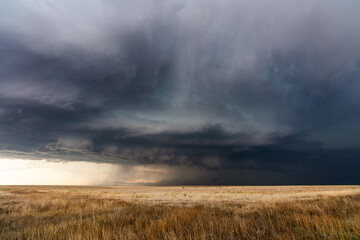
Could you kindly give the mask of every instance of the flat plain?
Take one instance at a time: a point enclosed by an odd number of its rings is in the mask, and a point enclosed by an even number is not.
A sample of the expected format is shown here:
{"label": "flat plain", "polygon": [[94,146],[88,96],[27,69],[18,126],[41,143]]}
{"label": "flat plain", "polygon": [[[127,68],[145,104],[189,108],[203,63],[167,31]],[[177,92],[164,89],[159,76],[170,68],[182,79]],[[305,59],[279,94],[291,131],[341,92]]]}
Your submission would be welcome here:
{"label": "flat plain", "polygon": [[116,186],[112,187],[68,186],[0,186],[0,239],[360,239],[360,186]]}

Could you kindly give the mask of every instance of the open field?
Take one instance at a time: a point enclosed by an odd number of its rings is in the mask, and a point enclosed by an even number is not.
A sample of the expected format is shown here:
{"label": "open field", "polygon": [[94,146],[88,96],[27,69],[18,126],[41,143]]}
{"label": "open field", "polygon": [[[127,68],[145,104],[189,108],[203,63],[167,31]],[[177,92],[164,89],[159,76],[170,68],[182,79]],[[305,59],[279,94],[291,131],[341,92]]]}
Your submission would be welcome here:
{"label": "open field", "polygon": [[195,187],[191,186],[161,187],[129,186],[113,187],[38,186],[0,186],[0,239],[360,239],[360,186],[276,186],[270,187],[228,186]]}

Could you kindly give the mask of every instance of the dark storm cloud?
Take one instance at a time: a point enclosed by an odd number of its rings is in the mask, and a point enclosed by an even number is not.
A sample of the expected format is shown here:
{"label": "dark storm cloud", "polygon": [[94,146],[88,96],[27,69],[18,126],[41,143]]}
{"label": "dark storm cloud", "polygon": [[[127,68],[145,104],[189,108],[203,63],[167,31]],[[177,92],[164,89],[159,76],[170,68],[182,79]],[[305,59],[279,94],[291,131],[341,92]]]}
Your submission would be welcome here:
{"label": "dark storm cloud", "polygon": [[[359,183],[360,179],[355,173],[359,166],[360,142],[360,32],[358,28],[360,4],[356,1],[249,1],[75,1],[19,1],[3,1],[0,11],[0,145],[2,156],[33,159],[51,159],[108,162],[123,164],[163,164],[179,167],[179,175],[163,183],[234,184],[339,183]],[[199,178],[181,177],[182,172],[190,167]]]}

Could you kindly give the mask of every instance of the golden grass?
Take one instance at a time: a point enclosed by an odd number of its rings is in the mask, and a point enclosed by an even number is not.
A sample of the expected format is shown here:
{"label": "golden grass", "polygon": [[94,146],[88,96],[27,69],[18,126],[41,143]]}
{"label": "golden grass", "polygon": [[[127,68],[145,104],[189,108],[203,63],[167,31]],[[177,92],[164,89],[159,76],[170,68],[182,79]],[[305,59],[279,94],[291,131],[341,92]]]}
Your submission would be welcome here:
{"label": "golden grass", "polygon": [[[0,239],[360,239],[360,201],[359,186],[294,187],[109,187],[105,188],[73,187],[19,187],[9,186],[0,188]],[[165,201],[156,201],[165,196]]]}

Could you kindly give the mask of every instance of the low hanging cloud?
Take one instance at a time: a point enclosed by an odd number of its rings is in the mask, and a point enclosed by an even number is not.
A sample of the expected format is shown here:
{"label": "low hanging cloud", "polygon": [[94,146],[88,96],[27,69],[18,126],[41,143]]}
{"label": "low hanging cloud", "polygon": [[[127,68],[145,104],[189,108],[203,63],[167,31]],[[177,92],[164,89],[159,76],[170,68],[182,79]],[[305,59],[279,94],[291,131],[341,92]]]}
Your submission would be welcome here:
{"label": "low hanging cloud", "polygon": [[360,32],[358,28],[360,3],[353,1],[314,1],[286,0],[259,2],[246,0],[204,1],[151,0],[119,1],[106,0],[56,1],[51,0],[31,1],[20,0],[16,1],[5,0],[0,11],[0,153],[8,158],[24,155],[31,159],[55,159],[169,167],[178,171],[158,183],[169,184],[264,184],[310,183],[359,183],[360,179],[356,173],[360,155],[360,113]]}
{"label": "low hanging cloud", "polygon": [[91,140],[85,138],[79,137],[60,137],[57,141],[57,142],[50,143],[45,146],[44,149],[51,151],[55,151],[59,150],[64,151],[71,151],[88,152],[93,150],[93,145]]}

